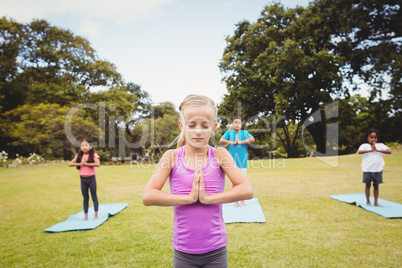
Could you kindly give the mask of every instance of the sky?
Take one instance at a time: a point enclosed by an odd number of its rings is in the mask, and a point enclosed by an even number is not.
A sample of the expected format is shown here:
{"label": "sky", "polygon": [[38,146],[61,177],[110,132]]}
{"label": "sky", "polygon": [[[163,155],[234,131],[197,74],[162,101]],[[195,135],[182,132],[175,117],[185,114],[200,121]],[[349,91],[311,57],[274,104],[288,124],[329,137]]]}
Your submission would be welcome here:
{"label": "sky", "polygon": [[[20,23],[29,23],[34,19],[44,19],[54,26],[72,31],[76,35],[84,36],[96,51],[100,59],[113,63],[126,82],[132,82],[141,86],[141,89],[149,93],[154,104],[168,101],[178,106],[187,95],[192,93],[206,95],[219,104],[227,92],[225,84],[221,81],[223,76],[218,66],[226,46],[225,37],[233,35],[237,23],[244,20],[255,22],[265,6],[274,3],[274,1],[253,0],[100,0],[0,0],[0,16],[14,19]],[[284,7],[292,8],[299,6],[307,7],[310,0],[278,0]]]}

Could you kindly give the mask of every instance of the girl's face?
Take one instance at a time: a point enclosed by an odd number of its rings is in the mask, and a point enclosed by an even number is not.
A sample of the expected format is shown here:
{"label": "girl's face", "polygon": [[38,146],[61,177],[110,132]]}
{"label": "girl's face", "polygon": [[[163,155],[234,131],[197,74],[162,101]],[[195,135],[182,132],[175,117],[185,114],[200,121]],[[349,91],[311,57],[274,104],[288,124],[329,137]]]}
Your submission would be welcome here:
{"label": "girl's face", "polygon": [[214,110],[206,105],[201,107],[186,107],[184,110],[184,120],[179,122],[179,126],[181,130],[185,136],[186,140],[186,144],[196,148],[207,148],[209,140],[211,136],[214,132],[217,126],[214,116]]}
{"label": "girl's face", "polygon": [[87,153],[91,150],[93,146],[88,143],[87,141],[83,141],[81,144],[80,148],[82,152],[83,151],[86,154]]}
{"label": "girl's face", "polygon": [[378,139],[378,137],[376,133],[374,132],[373,132],[369,134],[367,138],[368,143],[372,145],[373,143],[377,143]]}

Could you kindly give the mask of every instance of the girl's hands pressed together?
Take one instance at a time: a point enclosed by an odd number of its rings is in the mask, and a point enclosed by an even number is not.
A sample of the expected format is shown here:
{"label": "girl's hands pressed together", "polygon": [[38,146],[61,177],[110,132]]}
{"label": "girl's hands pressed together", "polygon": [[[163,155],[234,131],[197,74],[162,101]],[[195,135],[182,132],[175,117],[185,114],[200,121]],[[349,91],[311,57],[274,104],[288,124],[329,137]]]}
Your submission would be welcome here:
{"label": "girl's hands pressed together", "polygon": [[194,178],[191,191],[189,194],[190,202],[193,203],[199,201],[204,204],[206,204],[208,196],[206,193],[205,188],[203,177],[203,172],[201,167],[197,167],[199,168],[196,168],[194,174]]}
{"label": "girl's hands pressed together", "polygon": [[200,166],[198,170],[199,176],[199,192],[198,197],[199,195],[199,201],[204,204],[207,204],[207,200],[208,196],[205,190],[205,184],[204,184],[202,168]]}
{"label": "girl's hands pressed together", "polygon": [[[189,194],[189,196],[191,203],[194,203],[198,201],[199,197],[199,189],[200,173],[198,168],[197,168],[194,173],[194,178],[191,191]],[[202,172],[201,173],[202,175]]]}
{"label": "girl's hands pressed together", "polygon": [[376,142],[373,142],[371,145],[372,151],[376,151],[376,147],[375,146]]}
{"label": "girl's hands pressed together", "polygon": [[86,161],[85,158],[84,154],[81,161],[81,165],[84,165],[88,163]]}

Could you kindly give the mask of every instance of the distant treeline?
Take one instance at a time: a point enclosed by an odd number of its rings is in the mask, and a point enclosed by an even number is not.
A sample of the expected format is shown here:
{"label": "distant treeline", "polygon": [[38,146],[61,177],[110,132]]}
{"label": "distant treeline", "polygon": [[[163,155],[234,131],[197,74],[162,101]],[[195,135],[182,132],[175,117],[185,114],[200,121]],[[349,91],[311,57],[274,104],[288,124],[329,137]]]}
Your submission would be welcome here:
{"label": "distant treeline", "polygon": [[[234,34],[226,38],[227,45],[219,65],[228,91],[219,107],[220,126],[210,144],[217,145],[232,116],[242,115],[247,129],[256,137],[256,142],[250,149],[250,157],[297,157],[315,154],[351,153],[363,142],[362,135],[367,128],[378,128],[382,134],[380,142],[401,142],[401,98],[402,34],[401,7],[398,1],[339,0],[329,1],[314,1],[306,8],[285,9],[281,4],[267,5],[256,22],[242,21],[237,24]],[[156,160],[167,149],[176,146],[172,143],[180,132],[177,123],[180,115],[172,103],[153,104],[148,94],[138,85],[124,80],[114,64],[100,58],[87,40],[67,30],[56,27],[43,20],[35,20],[25,25],[4,17],[0,21],[0,150],[8,151],[10,159],[16,154],[38,153],[47,159],[63,158],[69,160],[76,151],[76,142],[85,137],[97,141],[97,151],[104,160],[133,154],[142,159]],[[370,97],[350,94],[363,90],[357,81],[362,82]]]}

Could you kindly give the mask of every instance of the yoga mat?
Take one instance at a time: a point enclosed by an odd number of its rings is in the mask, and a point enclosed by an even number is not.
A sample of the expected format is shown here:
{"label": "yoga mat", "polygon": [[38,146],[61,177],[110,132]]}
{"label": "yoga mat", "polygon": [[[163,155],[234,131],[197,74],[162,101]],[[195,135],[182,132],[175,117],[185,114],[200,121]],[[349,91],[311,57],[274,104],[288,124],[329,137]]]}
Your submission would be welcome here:
{"label": "yoga mat", "polygon": [[94,211],[93,206],[90,207],[88,213],[88,220],[82,221],[84,217],[84,210],[78,213],[70,216],[67,220],[56,224],[44,230],[44,231],[49,232],[60,232],[78,230],[88,230],[93,229],[97,227],[106,221],[109,217],[118,213],[129,205],[126,203],[115,203],[113,204],[99,204],[98,216],[99,220],[93,220],[94,216]]}
{"label": "yoga mat", "polygon": [[234,207],[234,203],[229,203],[223,204],[223,218],[225,223],[242,223],[261,222],[265,223],[266,221],[264,214],[260,205],[257,198],[254,198],[250,200],[245,200],[245,206],[240,207]]}
{"label": "yoga mat", "polygon": [[371,206],[367,206],[367,203],[365,193],[354,193],[350,194],[346,194],[332,195],[330,197],[334,199],[339,201],[357,205],[368,211],[375,213],[387,218],[402,218],[402,204],[400,204],[385,200],[378,198],[378,202],[382,207],[378,207],[374,206],[374,197],[370,196]]}

